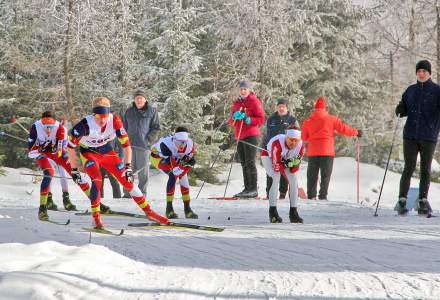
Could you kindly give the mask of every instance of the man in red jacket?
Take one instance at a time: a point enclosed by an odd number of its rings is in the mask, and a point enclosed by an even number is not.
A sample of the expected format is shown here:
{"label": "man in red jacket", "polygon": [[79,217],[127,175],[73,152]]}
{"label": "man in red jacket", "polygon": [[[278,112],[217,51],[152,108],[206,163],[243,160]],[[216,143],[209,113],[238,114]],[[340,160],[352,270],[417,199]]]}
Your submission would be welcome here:
{"label": "man in red jacket", "polygon": [[[255,159],[256,157],[257,148],[249,145],[250,144],[257,146],[260,133],[259,127],[264,124],[264,112],[260,100],[256,97],[255,93],[251,92],[251,84],[246,81],[241,81],[239,86],[240,88],[240,96],[233,104],[231,108],[231,113],[229,123],[233,126],[235,138],[238,143],[237,151],[241,162],[245,187],[243,191],[235,195],[235,197],[246,198],[258,197],[257,186],[257,172]],[[240,143],[239,140],[242,140],[248,143],[248,144]]]}
{"label": "man in red jacket", "polygon": [[308,166],[307,171],[307,195],[309,199],[316,199],[318,177],[319,171],[321,174],[321,181],[318,199],[322,200],[327,200],[328,188],[331,176],[335,153],[334,148],[334,140],[335,132],[346,136],[361,137],[362,131],[351,127],[344,123],[338,118],[330,114],[326,110],[326,104],[324,99],[321,95],[314,104],[314,111],[309,118],[305,120],[302,126],[302,140],[307,143]]}

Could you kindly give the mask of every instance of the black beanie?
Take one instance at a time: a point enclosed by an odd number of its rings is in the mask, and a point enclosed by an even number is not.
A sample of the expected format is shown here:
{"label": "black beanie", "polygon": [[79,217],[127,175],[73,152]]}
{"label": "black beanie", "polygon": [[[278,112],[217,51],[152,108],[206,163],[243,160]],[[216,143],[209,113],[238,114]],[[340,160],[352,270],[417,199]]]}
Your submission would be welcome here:
{"label": "black beanie", "polygon": [[147,98],[146,95],[145,91],[141,89],[139,89],[135,91],[133,95],[135,99],[136,96],[144,96],[142,97]]}
{"label": "black beanie", "polygon": [[284,104],[284,105],[288,105],[289,102],[288,99],[283,98],[279,98],[277,101],[277,105]]}
{"label": "black beanie", "polygon": [[416,68],[416,72],[420,69],[421,69],[425,70],[429,72],[430,75],[431,73],[431,65],[429,61],[427,60],[422,60],[418,62],[417,61]]}

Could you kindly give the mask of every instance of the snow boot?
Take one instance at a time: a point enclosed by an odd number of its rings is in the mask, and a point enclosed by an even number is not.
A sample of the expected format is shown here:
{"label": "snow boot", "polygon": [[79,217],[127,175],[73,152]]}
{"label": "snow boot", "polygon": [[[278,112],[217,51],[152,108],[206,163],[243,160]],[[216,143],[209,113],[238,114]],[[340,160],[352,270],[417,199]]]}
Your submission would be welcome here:
{"label": "snow boot", "polygon": [[39,220],[43,221],[47,221],[49,218],[47,211],[47,206],[45,205],[40,205],[38,213],[38,216]]}
{"label": "snow boot", "polygon": [[109,206],[105,205],[102,203],[100,203],[100,212],[104,214],[108,214],[112,212],[112,211]]}
{"label": "snow boot", "polygon": [[278,215],[277,208],[276,206],[270,206],[269,211],[269,218],[271,223],[282,223],[282,218]]}
{"label": "snow boot", "polygon": [[150,205],[147,205],[143,210],[145,213],[148,219],[154,222],[160,223],[162,225],[168,225],[169,223],[169,222],[168,218],[157,213],[151,209]]}
{"label": "snow boot", "polygon": [[68,211],[75,211],[77,210],[75,205],[72,204],[70,200],[69,193],[67,192],[63,192],[63,204],[64,208]]}
{"label": "snow boot", "polygon": [[104,228],[101,218],[100,212],[95,212],[91,214],[93,215],[92,216],[94,220],[95,224],[94,228],[97,229],[102,229]]}
{"label": "snow boot", "polygon": [[191,219],[198,219],[198,215],[197,214],[193,212],[190,206],[190,201],[184,201],[184,207],[185,217]]}
{"label": "snow boot", "polygon": [[303,219],[298,215],[298,212],[296,207],[290,207],[289,214],[289,218],[291,223],[303,223]]}
{"label": "snow boot", "polygon": [[173,206],[172,202],[167,202],[166,211],[166,217],[169,219],[178,219],[178,215],[175,212],[173,208]]}
{"label": "snow boot", "polygon": [[406,208],[406,204],[407,198],[403,197],[400,197],[396,204],[394,208],[394,210],[398,212],[399,215],[404,215],[408,213],[408,209]]}
{"label": "snow boot", "polygon": [[47,199],[47,203],[46,205],[48,210],[58,211],[56,210],[58,210],[57,205],[53,202],[52,193],[50,192],[49,191]]}
{"label": "snow boot", "polygon": [[427,215],[433,212],[430,205],[427,199],[425,198],[421,198],[423,199],[417,199],[414,205],[414,209],[417,210],[418,214],[421,215]]}

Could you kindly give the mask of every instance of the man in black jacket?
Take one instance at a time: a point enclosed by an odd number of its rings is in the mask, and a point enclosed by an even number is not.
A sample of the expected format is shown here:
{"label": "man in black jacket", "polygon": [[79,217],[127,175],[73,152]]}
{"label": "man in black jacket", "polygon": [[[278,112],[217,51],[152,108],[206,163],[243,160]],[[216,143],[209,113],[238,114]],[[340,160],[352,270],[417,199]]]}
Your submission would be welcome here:
{"label": "man in black jacket", "polygon": [[[299,129],[299,124],[295,117],[290,114],[288,110],[288,100],[282,98],[277,100],[277,111],[272,114],[267,120],[266,127],[266,133],[263,139],[263,143],[262,147],[266,149],[267,145],[271,138],[279,134],[284,134],[286,129],[295,127]],[[288,185],[286,179],[281,175],[279,190],[280,194],[280,199],[284,199],[286,195],[288,189]],[[272,177],[267,176],[266,185],[266,193],[268,196],[272,183]]]}
{"label": "man in black jacket", "polygon": [[440,127],[440,87],[431,80],[431,63],[425,59],[416,64],[417,83],[408,87],[404,93],[401,100],[397,106],[395,111],[397,116],[402,117],[408,116],[403,131],[403,148],[405,164],[400,183],[399,199],[395,208],[399,214],[403,214],[407,213],[406,204],[407,194],[409,189],[411,177],[416,167],[418,153],[420,153],[420,173],[419,196],[415,203],[414,208],[421,214],[429,215],[432,211],[429,203],[427,199],[430,182],[431,165]]}
{"label": "man in black jacket", "polygon": [[[160,129],[159,118],[157,108],[153,106],[148,102],[146,93],[142,90],[137,90],[134,94],[134,101],[125,113],[123,119],[124,127],[128,134],[133,154],[132,160],[133,170],[136,173],[139,169],[138,175],[139,181],[138,186],[142,193],[146,196],[146,190],[149,174],[149,152],[150,146],[156,142]],[[124,198],[130,198],[128,192],[124,189]]]}

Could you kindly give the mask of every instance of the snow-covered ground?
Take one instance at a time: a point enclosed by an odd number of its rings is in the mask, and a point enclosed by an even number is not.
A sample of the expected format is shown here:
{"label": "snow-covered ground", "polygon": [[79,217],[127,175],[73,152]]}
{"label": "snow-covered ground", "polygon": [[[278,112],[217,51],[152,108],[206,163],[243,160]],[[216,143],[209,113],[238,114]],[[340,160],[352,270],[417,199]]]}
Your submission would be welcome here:
{"label": "snow-covered ground", "polygon": [[[69,226],[59,226],[38,221],[37,214],[39,184],[32,184],[30,176],[19,175],[23,170],[7,169],[8,175],[0,179],[0,299],[299,299],[327,300],[334,299],[440,299],[440,218],[423,218],[413,215],[406,217],[396,217],[391,208],[396,200],[400,175],[389,172],[378,217],[373,217],[374,209],[372,205],[376,201],[383,174],[383,168],[361,164],[361,204],[356,204],[356,162],[350,158],[337,158],[335,162],[328,201],[300,201],[300,213],[306,224],[268,224],[268,201],[259,200],[221,201],[206,199],[211,196],[223,196],[224,186],[206,185],[198,200],[193,202],[193,208],[201,218],[190,223],[226,227],[221,233],[169,228],[134,229],[125,227],[127,223],[140,220],[118,217],[103,217],[108,228],[126,228],[125,234],[120,237],[93,234],[89,244],[89,234],[81,231],[81,227],[91,225],[91,218],[64,212],[49,212],[53,220],[72,219]],[[164,213],[164,194],[165,176],[152,172],[149,189],[152,207]],[[140,212],[130,199],[109,199],[103,201],[116,210]],[[241,190],[241,169],[235,164],[227,195]],[[87,198],[72,184],[71,193],[74,203],[82,209],[88,208]],[[431,204],[437,214],[439,206],[440,184],[432,184],[430,191]],[[284,220],[288,221],[288,201],[280,200],[279,211]],[[55,201],[60,205],[61,191],[56,180],[53,185]],[[260,167],[259,174],[260,194],[264,195],[265,175]],[[175,202],[176,213],[183,215],[183,206],[178,198]],[[301,186],[305,187],[305,164],[299,173]],[[108,181],[106,181],[106,196],[111,195]],[[191,191],[194,198],[199,187],[193,187]],[[191,222],[182,218],[181,222]]]}

